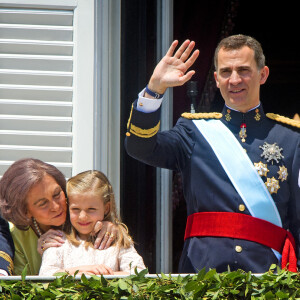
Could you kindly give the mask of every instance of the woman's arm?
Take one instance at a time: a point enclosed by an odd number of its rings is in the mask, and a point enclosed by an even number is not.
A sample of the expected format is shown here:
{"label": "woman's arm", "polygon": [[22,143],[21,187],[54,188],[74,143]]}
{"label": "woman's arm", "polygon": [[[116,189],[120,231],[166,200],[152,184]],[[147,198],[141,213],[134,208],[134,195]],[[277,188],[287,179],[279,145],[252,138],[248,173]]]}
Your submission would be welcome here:
{"label": "woman's arm", "polygon": [[[102,250],[109,248],[119,232],[119,227],[120,225],[116,225],[111,222],[107,221],[98,221],[95,225],[94,231],[90,234],[96,237],[94,244],[94,248]],[[38,239],[37,250],[41,256],[45,250],[51,247],[59,247],[63,245],[65,236],[63,232],[59,230],[51,229],[45,233]]]}
{"label": "woman's arm", "polygon": [[44,251],[49,248],[52,247],[59,247],[63,245],[64,243],[64,234],[62,231],[58,230],[51,229],[47,231],[47,232],[40,236],[40,237],[38,240],[37,249],[38,253],[42,256]]}

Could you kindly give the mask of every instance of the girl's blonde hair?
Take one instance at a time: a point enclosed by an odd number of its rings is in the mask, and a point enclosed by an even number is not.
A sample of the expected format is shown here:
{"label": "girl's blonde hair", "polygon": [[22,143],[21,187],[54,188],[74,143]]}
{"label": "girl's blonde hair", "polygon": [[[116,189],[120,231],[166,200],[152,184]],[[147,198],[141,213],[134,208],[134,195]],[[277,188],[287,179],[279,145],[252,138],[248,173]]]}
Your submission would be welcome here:
{"label": "girl's blonde hair", "polygon": [[[104,202],[104,206],[106,203],[110,203],[110,208],[109,212],[105,215],[103,221],[109,221],[118,226],[119,231],[117,236],[112,243],[119,247],[129,248],[133,243],[132,239],[128,233],[128,230],[126,225],[122,223],[116,209],[115,199],[113,189],[108,179],[102,172],[95,170],[90,170],[78,174],[67,181],[67,196],[82,194],[91,192],[95,195],[99,196],[99,200]],[[74,245],[78,246],[81,243],[76,239],[77,231],[71,224],[69,219],[67,219],[64,228],[67,238]],[[87,241],[86,245],[93,246],[94,239],[91,235],[91,238]]]}

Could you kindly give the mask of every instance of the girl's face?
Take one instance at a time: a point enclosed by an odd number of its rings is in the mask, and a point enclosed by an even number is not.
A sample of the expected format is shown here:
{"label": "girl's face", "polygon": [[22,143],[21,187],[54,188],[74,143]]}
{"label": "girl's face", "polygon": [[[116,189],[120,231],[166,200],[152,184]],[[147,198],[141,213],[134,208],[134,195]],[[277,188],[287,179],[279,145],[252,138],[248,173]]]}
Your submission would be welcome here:
{"label": "girl's face", "polygon": [[105,204],[101,197],[91,192],[88,192],[83,194],[76,194],[68,196],[69,202],[70,220],[72,225],[77,231],[81,239],[86,240],[89,238],[90,234],[93,230],[96,222],[98,221],[102,221],[107,213],[109,213],[110,208],[110,204],[109,202]]}
{"label": "girl's face", "polygon": [[26,198],[27,202],[27,206],[28,210],[27,215],[29,218],[34,217],[43,231],[45,232],[53,226],[60,226],[65,222],[67,209],[66,200],[65,194],[59,184],[55,180],[52,176],[46,174],[41,181],[32,187],[29,191]]}

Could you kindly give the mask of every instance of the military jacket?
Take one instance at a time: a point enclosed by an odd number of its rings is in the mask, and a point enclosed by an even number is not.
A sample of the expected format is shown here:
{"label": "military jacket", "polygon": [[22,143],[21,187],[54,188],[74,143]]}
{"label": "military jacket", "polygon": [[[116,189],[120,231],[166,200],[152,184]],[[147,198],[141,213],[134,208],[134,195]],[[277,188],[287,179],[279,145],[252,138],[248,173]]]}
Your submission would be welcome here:
{"label": "military jacket", "polygon": [[0,269],[5,270],[9,275],[13,275],[13,266],[14,250],[14,246],[12,238],[10,232],[8,224],[8,222],[3,219],[0,214]]}
{"label": "military jacket", "polygon": [[[191,120],[197,118],[219,118],[229,129],[240,143],[246,152],[265,183],[278,209],[284,228],[291,231],[295,239],[297,247],[296,257],[300,257],[299,245],[300,233],[300,190],[299,186],[300,152],[300,136],[297,122],[277,115],[269,114],[265,115],[261,106],[246,113],[241,113],[224,107],[222,114],[213,113],[207,114],[186,114],[180,118],[172,129],[167,131],[159,132],[160,118],[160,109],[152,113],[144,113],[135,109],[135,101],[128,123],[128,129],[125,146],[129,155],[149,165],[174,170],[181,173],[183,184],[183,191],[186,203],[188,215],[198,212],[236,212],[251,215],[217,158],[211,147]],[[229,266],[231,270],[241,269],[258,273],[266,272],[272,263],[278,264],[278,260],[271,249],[263,245],[250,241],[224,237],[193,237],[185,240],[179,267],[179,273],[192,273],[197,272],[203,268],[215,268],[219,272],[227,271]],[[241,133],[241,124],[246,124],[246,129]]]}

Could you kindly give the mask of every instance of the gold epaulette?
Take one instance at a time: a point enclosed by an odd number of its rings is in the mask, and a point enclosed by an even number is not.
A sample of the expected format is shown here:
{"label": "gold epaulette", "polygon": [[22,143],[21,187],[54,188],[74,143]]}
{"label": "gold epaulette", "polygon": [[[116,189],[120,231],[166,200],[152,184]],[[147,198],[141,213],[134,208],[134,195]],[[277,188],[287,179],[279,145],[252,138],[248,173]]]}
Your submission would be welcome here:
{"label": "gold epaulette", "polygon": [[188,119],[218,119],[222,118],[222,113],[215,112],[207,113],[188,113],[186,112],[181,114],[182,117]]}
{"label": "gold epaulette", "polygon": [[267,113],[266,116],[271,119],[276,121],[279,122],[292,126],[298,128],[300,128],[300,121],[294,120],[287,117],[282,116],[277,114],[271,113]]}
{"label": "gold epaulette", "polygon": [[8,262],[9,266],[8,264],[8,269],[9,275],[13,275],[13,269],[14,267],[13,262],[11,258],[6,252],[2,251],[0,251],[0,257],[4,259],[4,260]]}

